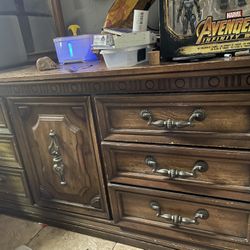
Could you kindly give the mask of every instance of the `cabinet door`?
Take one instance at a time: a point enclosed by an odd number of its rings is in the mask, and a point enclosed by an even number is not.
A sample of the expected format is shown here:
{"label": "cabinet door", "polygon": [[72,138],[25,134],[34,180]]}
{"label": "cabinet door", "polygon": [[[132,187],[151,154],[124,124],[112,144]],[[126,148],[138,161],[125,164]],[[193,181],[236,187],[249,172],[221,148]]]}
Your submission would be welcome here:
{"label": "cabinet door", "polygon": [[27,171],[35,202],[40,206],[69,211],[101,217],[107,217],[107,207],[102,175],[99,159],[89,97],[84,97],[62,98],[58,97],[56,98],[10,98],[9,103],[12,111],[15,128]]}

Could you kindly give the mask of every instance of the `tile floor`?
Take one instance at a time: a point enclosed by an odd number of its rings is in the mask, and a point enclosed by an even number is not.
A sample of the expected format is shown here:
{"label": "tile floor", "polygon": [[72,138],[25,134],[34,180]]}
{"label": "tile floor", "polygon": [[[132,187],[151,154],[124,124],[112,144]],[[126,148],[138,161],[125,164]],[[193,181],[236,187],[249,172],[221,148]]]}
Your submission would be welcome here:
{"label": "tile floor", "polygon": [[132,247],[121,244],[114,242],[93,237],[69,231],[64,230],[42,224],[20,219],[0,214],[0,250],[68,250],[143,250],[141,249]]}

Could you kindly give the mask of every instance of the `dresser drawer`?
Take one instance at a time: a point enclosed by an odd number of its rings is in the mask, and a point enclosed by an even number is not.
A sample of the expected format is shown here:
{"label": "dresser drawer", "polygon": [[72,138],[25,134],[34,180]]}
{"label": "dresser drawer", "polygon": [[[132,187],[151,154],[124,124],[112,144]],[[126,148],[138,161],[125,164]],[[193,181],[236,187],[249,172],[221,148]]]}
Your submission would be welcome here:
{"label": "dresser drawer", "polygon": [[4,103],[2,98],[0,98],[0,133],[9,134],[10,126],[9,121],[8,123],[7,113],[5,108]]}
{"label": "dresser drawer", "polygon": [[[181,241],[182,243],[187,242],[197,244],[203,244],[212,249],[249,249],[249,214],[250,205],[240,202],[226,201],[218,199],[207,198],[170,192],[156,191],[148,189],[137,188],[133,188],[125,186],[111,185],[109,188],[111,196],[113,214],[115,223],[121,227],[146,233],[161,239]],[[184,248],[187,249],[194,249],[192,248]]]}
{"label": "dresser drawer", "polygon": [[18,154],[15,142],[13,136],[0,136],[0,167],[5,166],[3,167],[19,168],[21,167],[20,163],[20,159]]}
{"label": "dresser drawer", "polygon": [[222,150],[166,146],[137,144],[115,143],[104,142],[102,145],[104,157],[104,162],[109,182],[117,183],[162,189],[171,190],[197,194],[204,194],[209,196],[224,197],[240,200],[250,201],[250,153],[243,151]]}
{"label": "dresser drawer", "polygon": [[230,94],[225,93],[221,94],[208,93],[206,94],[181,94],[128,96],[96,97],[96,105],[102,139],[106,140],[140,142],[170,144],[209,146],[240,148],[250,148],[250,93]]}
{"label": "dresser drawer", "polygon": [[8,200],[12,200],[17,202],[23,200],[27,200],[29,196],[28,190],[23,171],[10,171],[0,170],[0,199]]}

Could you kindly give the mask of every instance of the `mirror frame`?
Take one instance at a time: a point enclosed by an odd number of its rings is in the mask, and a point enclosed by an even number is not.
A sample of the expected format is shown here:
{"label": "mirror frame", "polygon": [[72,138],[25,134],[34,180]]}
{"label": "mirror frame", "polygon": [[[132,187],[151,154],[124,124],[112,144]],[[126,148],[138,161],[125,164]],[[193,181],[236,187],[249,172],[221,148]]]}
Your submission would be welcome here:
{"label": "mirror frame", "polygon": [[56,29],[57,36],[60,37],[65,36],[66,34],[65,25],[63,15],[61,4],[60,0],[50,0],[50,2],[52,9],[52,14],[54,21]]}

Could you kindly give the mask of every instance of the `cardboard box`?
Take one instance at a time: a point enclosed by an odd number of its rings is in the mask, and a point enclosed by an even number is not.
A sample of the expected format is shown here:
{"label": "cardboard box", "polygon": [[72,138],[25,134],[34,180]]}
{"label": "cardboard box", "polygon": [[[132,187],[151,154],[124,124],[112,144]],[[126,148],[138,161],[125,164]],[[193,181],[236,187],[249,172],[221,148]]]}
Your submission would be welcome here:
{"label": "cardboard box", "polygon": [[161,41],[161,55],[163,60],[168,60],[174,57],[182,57],[199,56],[211,54],[230,53],[250,48],[250,3],[246,0],[160,0],[160,19]]}
{"label": "cardboard box", "polygon": [[142,32],[138,32],[120,33],[120,35],[104,34],[106,35],[94,35],[93,49],[110,49],[112,48],[117,49],[121,49],[131,47],[147,45],[156,43],[157,39],[156,35],[152,33],[149,31],[144,31]]}
{"label": "cardboard box", "polygon": [[133,47],[122,49],[102,50],[101,53],[103,55],[107,68],[112,68],[129,67],[148,61],[148,52],[152,50],[152,47],[148,46],[140,46],[136,47]]}

